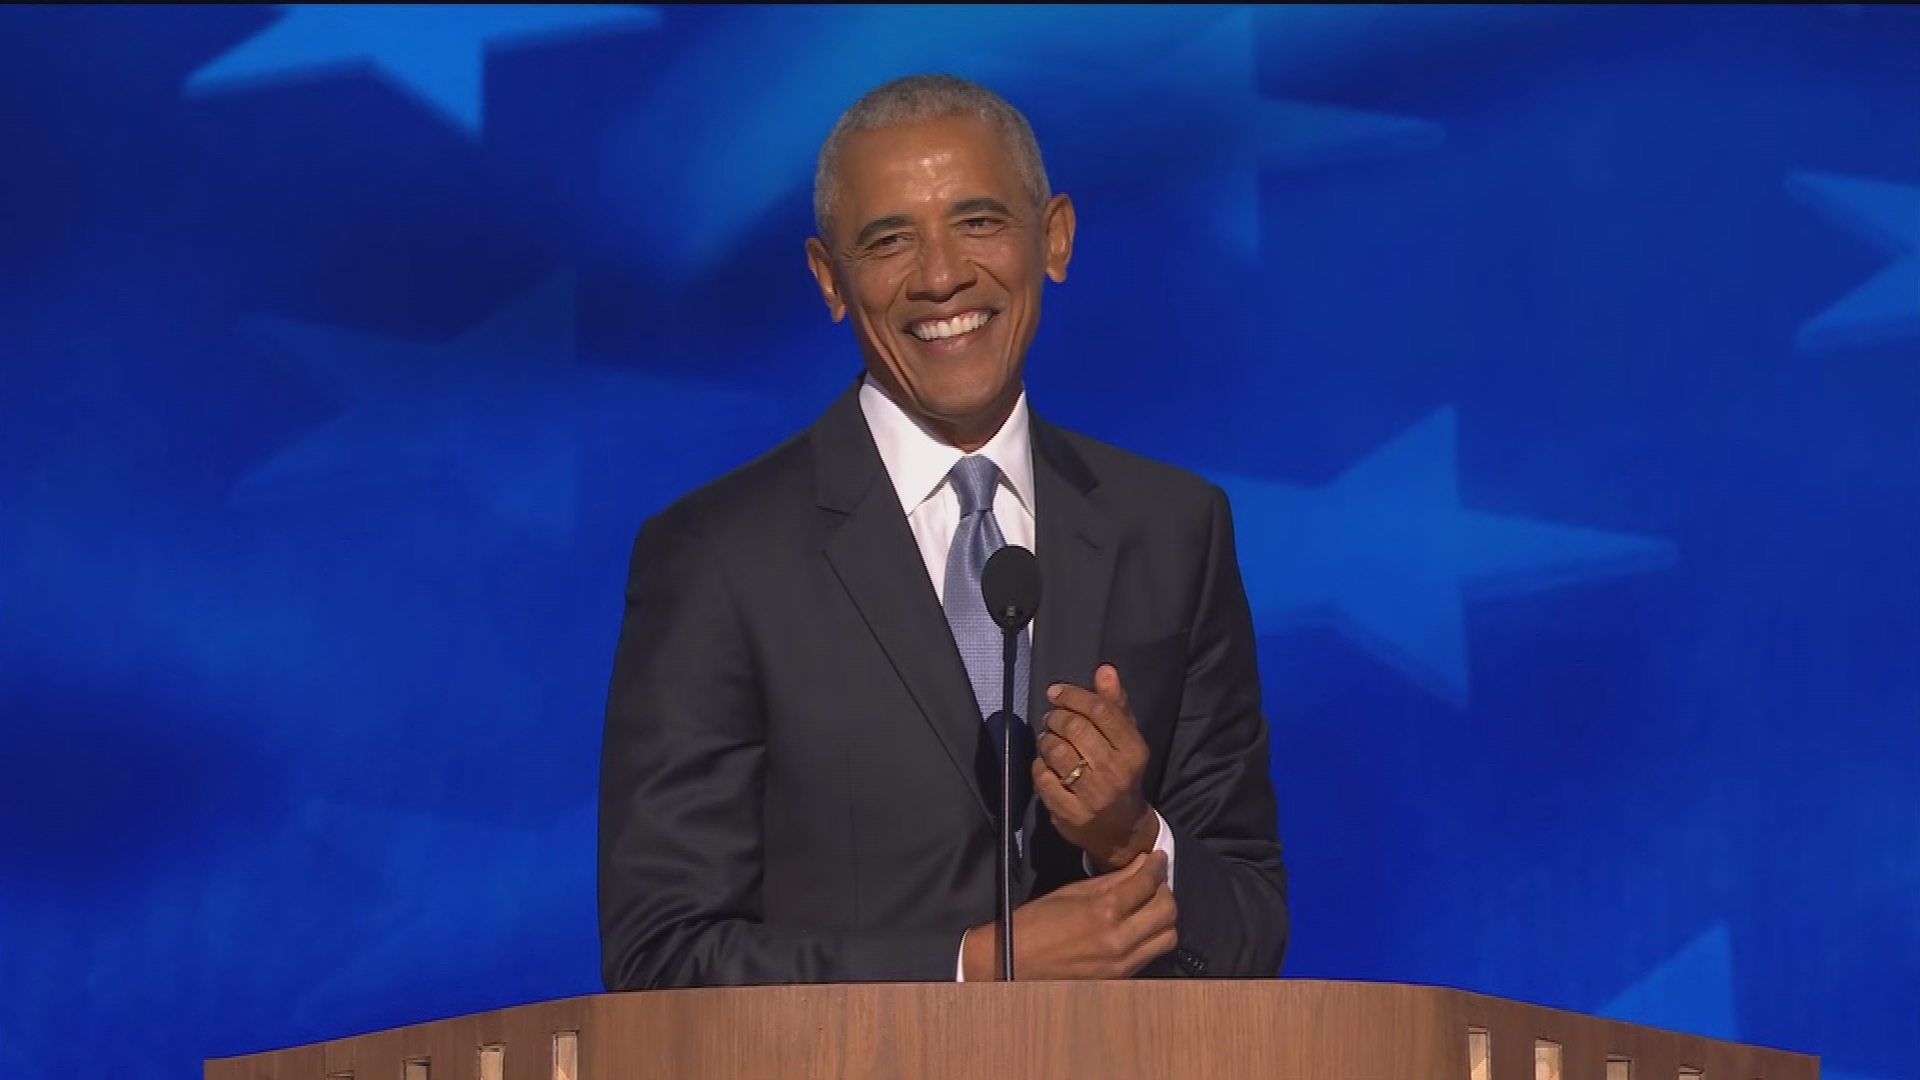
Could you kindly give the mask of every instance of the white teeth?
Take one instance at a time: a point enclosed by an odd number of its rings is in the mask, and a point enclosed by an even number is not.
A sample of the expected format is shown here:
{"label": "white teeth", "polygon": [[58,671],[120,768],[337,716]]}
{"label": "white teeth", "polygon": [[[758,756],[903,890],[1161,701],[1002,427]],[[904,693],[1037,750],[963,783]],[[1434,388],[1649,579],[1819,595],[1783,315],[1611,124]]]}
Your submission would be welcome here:
{"label": "white teeth", "polygon": [[976,311],[944,319],[920,323],[909,328],[914,335],[924,341],[932,341],[949,339],[974,331],[985,325],[992,317],[991,313],[984,311]]}

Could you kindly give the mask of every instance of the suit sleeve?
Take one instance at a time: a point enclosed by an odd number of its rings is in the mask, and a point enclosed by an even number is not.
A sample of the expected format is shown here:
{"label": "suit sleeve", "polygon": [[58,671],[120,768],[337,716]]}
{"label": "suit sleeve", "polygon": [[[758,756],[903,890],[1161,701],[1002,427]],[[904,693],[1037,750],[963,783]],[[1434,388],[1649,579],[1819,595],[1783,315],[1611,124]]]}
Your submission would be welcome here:
{"label": "suit sleeve", "polygon": [[763,818],[767,712],[748,634],[720,559],[685,513],[668,512],[643,526],[634,547],[605,720],[599,801],[598,892],[603,978],[609,990],[776,983],[951,980],[964,928],[938,933],[869,934],[803,931],[766,925],[762,898]]}
{"label": "suit sleeve", "polygon": [[1171,828],[1178,855],[1178,949],[1147,973],[1249,977],[1278,974],[1289,937],[1286,883],[1276,825],[1277,809],[1269,772],[1268,728],[1261,710],[1254,630],[1237,561],[1230,510],[1224,493],[1214,489],[1202,587],[1191,627],[1188,667],[1181,708],[1156,808]]}

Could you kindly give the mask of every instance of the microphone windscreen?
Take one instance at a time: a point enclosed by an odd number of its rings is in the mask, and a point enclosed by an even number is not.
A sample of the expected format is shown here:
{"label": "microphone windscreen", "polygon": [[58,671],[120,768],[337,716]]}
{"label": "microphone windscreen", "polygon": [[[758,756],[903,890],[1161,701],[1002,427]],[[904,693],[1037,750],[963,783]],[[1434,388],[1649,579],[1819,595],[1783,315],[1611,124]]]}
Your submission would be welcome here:
{"label": "microphone windscreen", "polygon": [[1016,630],[1026,625],[1035,615],[1041,598],[1041,585],[1037,559],[1029,549],[1015,545],[1002,546],[989,558],[982,572],[982,594],[991,617],[1004,630]]}

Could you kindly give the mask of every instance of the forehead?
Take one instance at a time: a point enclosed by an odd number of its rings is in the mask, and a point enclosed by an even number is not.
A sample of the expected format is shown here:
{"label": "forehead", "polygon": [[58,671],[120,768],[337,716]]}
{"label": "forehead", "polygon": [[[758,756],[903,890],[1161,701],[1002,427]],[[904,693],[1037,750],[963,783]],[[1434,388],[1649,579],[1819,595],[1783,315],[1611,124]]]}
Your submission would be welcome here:
{"label": "forehead", "polygon": [[1008,140],[992,123],[975,116],[953,116],[856,132],[844,137],[837,168],[850,219],[910,209],[911,204],[941,203],[983,195],[1014,205],[1021,192],[1021,178]]}

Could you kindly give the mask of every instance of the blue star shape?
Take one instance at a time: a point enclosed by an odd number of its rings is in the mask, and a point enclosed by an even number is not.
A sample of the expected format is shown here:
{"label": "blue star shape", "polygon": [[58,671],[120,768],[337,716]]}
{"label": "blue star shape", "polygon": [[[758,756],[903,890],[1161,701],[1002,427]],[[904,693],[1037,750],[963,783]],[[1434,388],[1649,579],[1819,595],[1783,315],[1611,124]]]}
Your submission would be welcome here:
{"label": "blue star shape", "polygon": [[[641,186],[677,211],[636,220],[669,275],[707,267],[726,255],[778,202],[810,186],[818,145],[841,111],[866,91],[893,77],[937,70],[979,80],[1017,101],[1041,130],[1052,172],[1112,175],[1169,172],[1193,202],[1211,207],[1207,231],[1224,249],[1250,257],[1259,252],[1258,183],[1262,170],[1294,170],[1438,146],[1444,129],[1428,120],[1264,98],[1256,86],[1253,8],[1125,5],[1099,9],[1048,5],[942,6],[851,5],[758,10],[682,53],[648,101],[614,131],[607,192],[616,209],[631,212],[630,192]],[[1343,12],[1316,13],[1304,30],[1318,35]],[[683,102],[696,97],[706,105],[698,128],[686,117]],[[682,151],[667,162],[657,153],[660,139],[670,136]],[[757,73],[752,81],[732,78],[742,68]]]}
{"label": "blue star shape", "polygon": [[1718,922],[1593,1012],[1604,1018],[1734,1042],[1739,1037],[1732,969],[1732,951],[1728,927]]}
{"label": "blue star shape", "polygon": [[1460,506],[1457,481],[1454,411],[1444,407],[1408,429],[1324,487],[1312,488],[1233,476],[1215,477],[1233,501],[1246,590],[1262,631],[1326,621],[1445,701],[1464,707],[1470,695],[1465,626],[1466,593],[1527,592],[1580,581],[1670,565],[1675,550],[1663,540],[1479,513]]}
{"label": "blue star shape", "polygon": [[[309,1016],[333,1016],[391,983],[396,972],[483,974],[496,979],[511,962],[512,948],[527,949],[555,927],[590,925],[593,908],[593,854],[596,807],[589,803],[573,807],[551,820],[504,825],[382,807],[372,809],[316,800],[303,803],[293,816],[288,842],[322,840],[354,855],[365,903],[353,916],[360,943],[321,976],[303,985],[292,1007]],[[485,903],[462,903],[461,896],[484,895]],[[491,950],[475,950],[474,942],[491,942]]]}
{"label": "blue star shape", "polygon": [[1791,174],[1786,182],[1791,193],[1823,216],[1875,246],[1894,260],[1877,274],[1800,326],[1796,344],[1803,350],[1815,351],[1898,341],[1920,336],[1920,187],[1824,173],[1802,171]]}
{"label": "blue star shape", "polygon": [[729,416],[746,396],[720,388],[592,370],[574,363],[575,300],[571,275],[560,275],[445,343],[394,342],[345,330],[272,319],[256,320],[249,328],[273,355],[296,367],[347,404],[342,413],[296,439],[240,479],[234,495],[243,502],[268,502],[385,485],[453,482],[507,521],[548,542],[563,543],[573,536],[577,450],[588,433],[626,429],[648,420],[671,426],[681,417]]}
{"label": "blue star shape", "polygon": [[193,95],[351,72],[372,71],[471,138],[478,138],[483,131],[484,60],[487,50],[504,44],[523,45],[616,30],[651,28],[659,23],[658,11],[648,7],[584,5],[433,5],[291,5],[283,18],[195,71],[186,82],[186,93]]}
{"label": "blue star shape", "polygon": [[1111,80],[1127,99],[1105,106],[1132,121],[1150,116],[1158,132],[1184,132],[1193,151],[1180,157],[1184,164],[1174,183],[1184,190],[1176,201],[1206,210],[1208,231],[1219,248],[1248,261],[1258,260],[1261,245],[1260,182],[1263,174],[1296,172],[1435,149],[1445,142],[1443,126],[1421,118],[1261,96],[1256,80],[1254,10],[1236,8],[1157,60]]}

